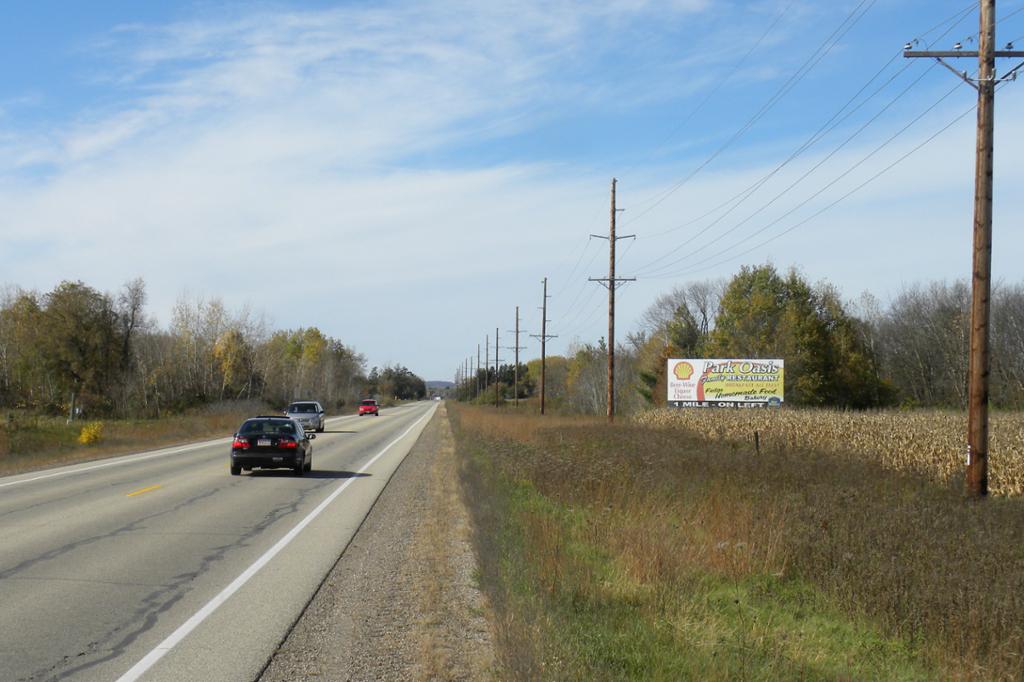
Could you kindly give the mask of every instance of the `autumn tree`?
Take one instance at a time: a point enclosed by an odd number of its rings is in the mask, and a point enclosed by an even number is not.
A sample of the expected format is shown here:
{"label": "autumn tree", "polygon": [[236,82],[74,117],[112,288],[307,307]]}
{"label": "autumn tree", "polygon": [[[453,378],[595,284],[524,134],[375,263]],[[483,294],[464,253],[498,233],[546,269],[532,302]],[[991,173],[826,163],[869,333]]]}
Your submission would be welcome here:
{"label": "autumn tree", "polygon": [[719,310],[725,285],[723,280],[688,283],[658,297],[641,317],[642,329],[627,335],[627,341],[636,356],[637,374],[637,390],[648,404],[665,405],[667,393],[667,361],[672,358],[700,357]]}
{"label": "autumn tree", "polygon": [[744,268],[730,281],[723,296],[715,327],[711,332],[704,350],[707,357],[738,358],[779,358],[785,361],[786,373],[785,390],[786,400],[795,404],[862,408],[888,403],[892,398],[892,391],[879,377],[875,359],[863,342],[857,328],[859,322],[847,314],[836,292],[828,286],[813,288],[793,269],[784,278],[770,265]]}

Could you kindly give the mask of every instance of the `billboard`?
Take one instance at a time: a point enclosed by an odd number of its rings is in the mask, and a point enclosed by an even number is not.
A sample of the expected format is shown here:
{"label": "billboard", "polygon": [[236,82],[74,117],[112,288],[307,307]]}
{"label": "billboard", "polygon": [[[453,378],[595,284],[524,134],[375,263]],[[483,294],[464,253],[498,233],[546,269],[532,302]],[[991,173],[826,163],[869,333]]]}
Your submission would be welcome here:
{"label": "billboard", "polygon": [[753,407],[782,405],[783,399],[784,360],[777,359],[668,359],[667,364],[667,400],[669,406],[682,407]]}

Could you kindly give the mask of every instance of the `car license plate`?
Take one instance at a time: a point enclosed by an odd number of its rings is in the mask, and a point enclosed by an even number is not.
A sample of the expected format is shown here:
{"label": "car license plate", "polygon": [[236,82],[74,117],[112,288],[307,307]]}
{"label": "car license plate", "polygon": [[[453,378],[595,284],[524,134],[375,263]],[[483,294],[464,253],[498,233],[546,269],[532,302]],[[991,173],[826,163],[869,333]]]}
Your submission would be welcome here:
{"label": "car license plate", "polygon": [[269,439],[258,439],[257,444],[257,446],[262,447],[267,447],[271,446],[271,440]]}
{"label": "car license plate", "polygon": [[283,461],[283,458],[281,457],[273,457],[273,461],[275,462],[279,462]]}

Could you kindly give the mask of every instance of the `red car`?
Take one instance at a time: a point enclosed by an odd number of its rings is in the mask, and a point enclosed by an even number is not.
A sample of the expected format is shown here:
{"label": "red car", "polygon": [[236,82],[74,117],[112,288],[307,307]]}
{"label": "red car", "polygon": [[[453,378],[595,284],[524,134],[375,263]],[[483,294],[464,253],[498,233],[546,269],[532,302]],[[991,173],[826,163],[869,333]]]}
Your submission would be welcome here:
{"label": "red car", "polygon": [[361,416],[371,414],[375,416],[379,416],[379,407],[376,400],[372,399],[366,399],[361,402],[358,409],[358,415]]}

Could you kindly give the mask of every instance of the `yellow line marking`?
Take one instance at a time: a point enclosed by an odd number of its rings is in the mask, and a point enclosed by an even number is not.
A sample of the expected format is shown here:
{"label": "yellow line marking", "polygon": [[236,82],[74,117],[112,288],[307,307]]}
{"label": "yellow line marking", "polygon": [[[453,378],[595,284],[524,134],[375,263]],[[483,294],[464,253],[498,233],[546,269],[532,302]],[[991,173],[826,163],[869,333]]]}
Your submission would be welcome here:
{"label": "yellow line marking", "polygon": [[155,490],[161,488],[161,485],[157,484],[157,485],[150,486],[127,494],[126,496],[130,497],[138,495]]}

